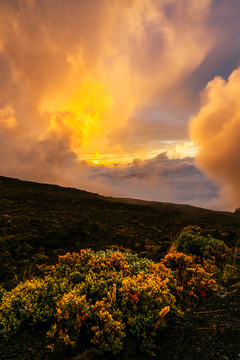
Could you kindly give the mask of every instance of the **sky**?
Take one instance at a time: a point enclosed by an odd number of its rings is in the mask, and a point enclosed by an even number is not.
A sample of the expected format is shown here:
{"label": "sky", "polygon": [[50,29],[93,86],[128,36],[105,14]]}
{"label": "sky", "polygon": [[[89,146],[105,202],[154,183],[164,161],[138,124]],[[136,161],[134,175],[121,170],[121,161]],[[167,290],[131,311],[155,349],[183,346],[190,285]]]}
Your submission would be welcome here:
{"label": "sky", "polygon": [[240,204],[240,0],[23,0],[0,0],[0,175],[79,188],[104,195],[189,204],[219,210],[234,210]]}

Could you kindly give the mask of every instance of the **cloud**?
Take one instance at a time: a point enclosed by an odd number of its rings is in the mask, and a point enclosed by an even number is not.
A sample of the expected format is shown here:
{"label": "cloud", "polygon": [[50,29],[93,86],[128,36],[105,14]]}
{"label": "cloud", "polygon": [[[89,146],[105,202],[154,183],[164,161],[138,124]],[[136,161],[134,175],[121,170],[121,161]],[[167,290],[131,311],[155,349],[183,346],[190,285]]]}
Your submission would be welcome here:
{"label": "cloud", "polygon": [[114,167],[98,166],[90,166],[87,171],[90,187],[96,183],[103,194],[157,201],[162,201],[180,203],[189,203],[200,206],[218,208],[222,205],[219,201],[217,189],[215,185],[210,181],[196,168],[193,158],[173,159],[169,159],[167,153],[162,153],[155,157],[147,160],[135,159],[131,164],[125,165],[116,164]]}
{"label": "cloud", "polygon": [[[183,149],[188,150],[187,122],[189,115],[198,105],[197,94],[215,70],[216,63],[222,63],[228,48],[236,60],[237,54],[232,44],[238,44],[238,16],[239,4],[234,0],[234,8],[224,1],[168,0],[91,0],[85,1],[67,0],[14,0],[8,1],[0,0],[0,158],[0,173],[7,176],[79,187],[106,194],[208,205],[217,201],[216,188],[195,167],[193,159],[173,159],[153,157],[159,152],[173,148],[172,153],[181,155]],[[90,165],[89,160],[99,160],[110,158],[116,166]],[[223,37],[222,26],[222,12],[227,7],[227,21]],[[121,160],[129,165],[119,165]],[[218,48],[218,57],[213,51]],[[211,71],[206,71],[211,62]]]}
{"label": "cloud", "polygon": [[17,122],[15,118],[14,111],[10,106],[6,107],[1,109],[0,107],[0,131],[3,130],[10,129],[14,128],[17,124]]}
{"label": "cloud", "polygon": [[[28,0],[23,2],[19,0],[6,1],[0,0],[0,71],[4,74],[0,84],[0,89],[4,96],[2,108],[13,106],[16,120],[25,129],[25,133],[32,134],[37,141],[48,135],[48,131],[57,131],[61,137],[70,134],[70,146],[80,159],[97,151],[103,154],[126,152],[122,132],[129,126],[134,127],[134,113],[146,105],[156,95],[162,101],[169,96],[170,91],[174,88],[202,62],[211,47],[213,40],[209,35],[209,29],[207,22],[211,1],[207,0],[201,2],[201,7],[195,0],[185,1],[172,0],[168,1],[124,1],[120,0],[76,1],[43,1]],[[149,141],[143,146],[136,140],[131,152],[149,149]],[[143,132],[149,128],[149,123],[141,122]],[[173,101],[177,96],[172,96]]]}
{"label": "cloud", "polygon": [[[66,180],[70,186],[71,180],[71,175],[67,173],[72,169],[77,168],[78,160],[76,154],[72,151],[69,143],[69,139],[65,136],[61,136],[57,133],[52,132],[41,140],[33,140],[32,137],[22,133],[22,129],[20,128],[6,129],[0,133],[0,141],[1,175],[5,176],[16,177],[25,180],[29,180],[48,183],[53,183],[62,185],[66,185]],[[20,136],[22,142],[18,141]]]}
{"label": "cloud", "polygon": [[54,183],[61,185],[79,188],[109,196],[128,197],[147,200],[173,202],[176,203],[191,203],[193,205],[219,209],[223,206],[219,198],[216,186],[209,180],[196,168],[193,158],[173,159],[169,159],[167,153],[163,153],[151,159],[146,160],[136,159],[131,163],[125,165],[116,163],[111,166],[97,165],[84,161],[79,161],[75,153],[71,151],[69,140],[65,137],[60,137],[58,133],[52,132],[48,138],[37,142],[31,142],[31,139],[25,138],[24,146],[19,146],[13,133],[12,138],[11,147],[8,146],[4,136],[0,136],[0,140],[3,146],[0,148],[1,168],[1,174],[14,177],[41,182]]}
{"label": "cloud", "polygon": [[197,162],[201,169],[219,185],[223,196],[227,205],[233,207],[239,206],[240,202],[240,190],[239,186],[240,180],[240,90],[240,69],[236,69],[231,75],[226,82],[222,77],[217,77],[208,84],[202,96],[202,106],[198,114],[192,119],[190,133],[192,139],[198,145],[199,149],[197,157]]}

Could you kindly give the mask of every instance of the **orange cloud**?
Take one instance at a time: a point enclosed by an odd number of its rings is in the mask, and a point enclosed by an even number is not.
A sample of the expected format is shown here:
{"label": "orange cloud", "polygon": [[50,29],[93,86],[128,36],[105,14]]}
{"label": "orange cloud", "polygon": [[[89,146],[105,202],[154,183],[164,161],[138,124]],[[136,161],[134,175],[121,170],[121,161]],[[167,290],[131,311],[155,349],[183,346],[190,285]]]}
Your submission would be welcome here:
{"label": "orange cloud", "polygon": [[[0,174],[38,181],[56,182],[63,185],[83,187],[92,190],[107,193],[139,197],[144,192],[145,198],[181,201],[205,204],[210,195],[206,189],[204,201],[193,193],[201,177],[200,195],[205,186],[209,186],[214,205],[217,197],[215,189],[192,165],[192,160],[183,160],[180,165],[174,159],[160,163],[160,158],[152,160],[159,152],[172,149],[172,157],[184,157],[192,153],[193,149],[188,142],[186,126],[195,93],[185,85],[189,80],[195,74],[215,47],[215,40],[222,38],[222,33],[216,34],[209,21],[214,2],[210,0],[107,0],[69,1],[0,0],[0,158]],[[200,144],[206,133],[206,126],[199,126],[197,139],[194,128],[202,121],[195,120],[192,127],[194,139]],[[214,100],[207,98],[203,108],[209,103],[215,109],[224,102],[213,93]],[[192,176],[192,195],[188,196],[188,183],[184,176]],[[215,80],[215,88],[228,87],[222,80]],[[172,178],[176,175],[175,166],[181,169],[178,181],[172,183]],[[211,128],[214,135],[218,128],[216,115]],[[157,192],[162,182],[165,188]]]}
{"label": "orange cloud", "polygon": [[240,181],[240,69],[236,69],[231,75],[226,82],[222,77],[217,77],[208,84],[203,94],[202,106],[197,116],[194,117],[191,122],[190,133],[192,139],[198,146],[198,153],[196,159],[200,167],[214,180],[220,185],[223,197],[227,206],[235,207],[240,205],[240,189],[239,185]]}
{"label": "orange cloud", "polygon": [[17,120],[16,122],[14,111],[11,106],[7,106],[7,107],[0,109],[0,131],[3,130],[9,130],[15,128],[17,125]]}
{"label": "orange cloud", "polygon": [[[12,85],[7,90],[5,108],[14,103],[14,111],[17,122],[24,127],[25,133],[32,134],[35,140],[42,140],[53,130],[70,139],[71,148],[81,160],[97,151],[102,155],[107,154],[117,155],[126,152],[125,143],[121,136],[123,130],[129,126],[134,112],[150,101],[157,94],[160,101],[201,63],[211,47],[213,40],[209,35],[207,20],[210,9],[210,0],[202,1],[200,6],[195,0],[183,1],[175,0],[167,1],[157,0],[129,1],[115,0],[77,2],[72,0],[55,2],[14,0],[10,2],[0,1],[0,40],[1,52],[8,64],[11,72],[4,85],[7,89],[7,80]],[[131,152],[150,151],[148,144],[144,147],[135,142]]]}

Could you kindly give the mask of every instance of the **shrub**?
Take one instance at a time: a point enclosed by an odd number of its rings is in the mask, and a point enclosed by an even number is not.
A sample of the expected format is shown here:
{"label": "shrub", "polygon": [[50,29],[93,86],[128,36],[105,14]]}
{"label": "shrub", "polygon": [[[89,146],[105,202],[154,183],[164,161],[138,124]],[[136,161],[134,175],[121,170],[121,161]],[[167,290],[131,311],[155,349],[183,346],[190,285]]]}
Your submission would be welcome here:
{"label": "shrub", "polygon": [[[92,253],[86,264],[89,268],[84,280],[63,296],[57,306],[57,320],[49,333],[56,343],[63,342],[72,346],[76,345],[80,337],[79,319],[85,318],[85,331],[90,343],[97,345],[102,351],[110,351],[115,354],[121,351],[123,346],[123,339],[128,332],[133,333],[142,350],[150,350],[154,345],[154,337],[158,329],[164,325],[164,317],[170,311],[176,314],[181,314],[175,304],[175,297],[171,293],[169,285],[173,282],[171,271],[161,264],[157,264],[145,259],[139,259],[136,255],[124,254],[117,252],[108,251],[106,252]],[[84,302],[84,306],[75,301],[76,296]],[[69,255],[67,259],[69,265]],[[71,324],[69,319],[71,316]]]}
{"label": "shrub", "polygon": [[1,301],[3,296],[6,291],[0,284],[0,301]]}
{"label": "shrub", "polygon": [[201,297],[206,297],[212,290],[216,286],[216,282],[214,279],[214,274],[217,269],[215,265],[209,260],[204,260],[203,265],[196,262],[196,256],[190,255],[185,254],[180,252],[175,251],[166,255],[162,261],[164,265],[172,270],[175,275],[177,285],[175,289],[177,296],[178,300],[183,304],[187,304],[193,302]]}
{"label": "shrub", "polygon": [[21,325],[33,325],[38,322],[44,322],[53,316],[56,310],[56,300],[61,294],[60,286],[51,279],[47,278],[44,280],[35,278],[31,280],[21,283],[11,291],[7,292],[4,292],[0,305],[0,334],[5,338],[9,338],[12,334],[16,333]]}
{"label": "shrub", "polygon": [[183,247],[185,251],[196,250],[195,255],[175,251],[167,254],[160,263],[140,258],[136,255],[123,253],[110,250],[95,253],[90,250],[82,250],[78,253],[68,254],[59,257],[58,263],[53,266],[44,266],[41,278],[34,278],[18,285],[11,292],[0,288],[0,334],[3,338],[8,339],[21,328],[32,326],[36,324],[48,321],[50,329],[47,333],[52,340],[52,350],[59,344],[72,347],[80,347],[83,342],[86,349],[95,346],[105,352],[109,352],[114,355],[122,352],[125,336],[134,336],[136,346],[143,351],[152,352],[158,330],[166,326],[168,317],[182,315],[176,303],[176,297],[183,308],[192,304],[208,295],[216,284],[213,276],[217,270],[211,249],[220,249],[216,240],[209,237],[205,238],[197,230],[188,229],[179,236],[178,246]]}
{"label": "shrub", "polygon": [[90,343],[97,344],[100,349],[104,351],[111,351],[113,355],[119,353],[123,348],[123,344],[122,339],[126,336],[125,329],[125,325],[123,321],[123,317],[121,311],[114,308],[114,305],[108,302],[106,298],[104,300],[98,301],[91,307],[92,320],[94,320],[94,324],[91,328],[92,336]]}
{"label": "shrub", "polygon": [[67,254],[59,257],[58,263],[54,266],[45,267],[42,278],[35,278],[20,284],[11,291],[3,293],[2,300],[0,304],[1,313],[0,322],[1,335],[6,338],[17,332],[19,328],[48,320],[51,324],[47,335],[52,338],[52,348],[59,344],[75,347],[80,346],[83,338],[85,347],[95,346],[104,351],[116,354],[122,351],[124,337],[129,334],[134,335],[138,345],[144,351],[150,351],[154,346],[154,338],[158,330],[165,325],[164,317],[169,313],[174,315],[181,314],[175,304],[175,297],[172,293],[174,282],[171,270],[166,268],[163,264],[156,264],[146,259],[141,259],[134,255],[111,251],[94,253],[90,250],[81,250],[80,253]]}
{"label": "shrub", "polygon": [[189,226],[182,231],[177,240],[175,244],[177,251],[187,254],[192,254],[197,256],[201,258],[201,259],[206,258],[215,260],[215,265],[222,269],[226,263],[229,252],[229,249],[222,240],[215,239],[210,235],[202,235],[199,227]]}
{"label": "shrub", "polygon": [[123,313],[125,321],[131,333],[135,336],[139,343],[141,349],[149,351],[154,347],[154,338],[158,329],[162,328],[165,324],[164,318],[171,308],[171,312],[180,314],[179,310],[176,308],[174,295],[170,291],[169,282],[171,285],[173,281],[171,273],[165,266],[154,264],[154,266],[149,266],[149,270],[148,274],[140,273],[134,276],[123,278],[122,286],[119,290],[120,305]]}
{"label": "shrub", "polygon": [[75,288],[69,292],[64,294],[61,300],[58,302],[55,316],[56,322],[48,333],[48,337],[55,337],[59,342],[63,342],[66,346],[67,345],[75,346],[80,333],[82,327],[89,315],[90,307],[86,299],[86,295],[81,295],[81,292],[79,288]]}

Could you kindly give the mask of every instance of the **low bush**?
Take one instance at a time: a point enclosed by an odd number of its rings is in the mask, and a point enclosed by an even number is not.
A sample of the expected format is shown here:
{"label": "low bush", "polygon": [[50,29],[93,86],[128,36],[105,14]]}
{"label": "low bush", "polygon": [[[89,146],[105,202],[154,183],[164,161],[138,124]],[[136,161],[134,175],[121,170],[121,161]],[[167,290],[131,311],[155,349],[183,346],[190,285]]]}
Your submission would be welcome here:
{"label": "low bush", "polygon": [[20,326],[27,325],[33,325],[37,323],[44,322],[53,316],[56,310],[56,301],[62,294],[61,288],[63,288],[63,282],[61,285],[56,283],[53,279],[49,278],[44,279],[34,278],[34,279],[21,283],[12,290],[4,292],[0,303],[0,335],[4,338],[8,338],[19,330]]}
{"label": "low bush", "polygon": [[[122,351],[127,336],[133,337],[137,349],[146,352],[154,351],[156,335],[160,329],[167,325],[168,319],[182,315],[182,310],[197,304],[201,298],[205,299],[216,285],[215,273],[220,271],[215,258],[220,242],[208,236],[204,238],[197,229],[188,228],[180,236],[176,244],[177,249],[183,249],[186,253],[175,250],[167,254],[159,264],[149,260],[140,258],[136,255],[123,253],[111,250],[95,252],[89,250],[82,250],[78,253],[67,254],[59,257],[59,261],[54,266],[43,266],[39,276],[20,284],[9,292],[0,287],[0,336],[7,340],[20,330],[46,321],[49,326],[47,334],[51,341],[50,349],[54,350],[58,346],[66,346],[78,349],[82,346],[86,349],[94,346],[102,351],[115,355]],[[210,249],[214,249],[214,253],[210,253]],[[191,250],[194,254],[189,254]]]}
{"label": "low bush", "polygon": [[172,270],[176,279],[176,286],[175,290],[178,301],[180,302],[182,306],[188,306],[192,303],[198,302],[200,298],[204,298],[212,292],[212,289],[216,287],[216,281],[214,278],[214,274],[216,273],[217,269],[213,261],[209,260],[203,260],[203,264],[198,263],[196,260],[196,256],[192,255],[187,255],[180,252],[174,251],[167,254],[162,261],[164,265]]}
{"label": "low bush", "polygon": [[230,251],[223,241],[214,238],[210,235],[203,235],[200,228],[195,226],[191,226],[184,228],[176,241],[175,244],[177,251],[187,254],[195,255],[201,259],[205,258],[214,260],[217,267],[221,269],[225,266]]}
{"label": "low bush", "polygon": [[128,334],[132,334],[142,351],[153,351],[156,332],[165,325],[164,319],[167,314],[180,315],[180,311],[175,304],[175,297],[172,291],[175,282],[171,270],[166,268],[163,264],[156,264],[146,259],[141,259],[134,255],[111,251],[93,253],[91,250],[82,250],[78,253],[68,254],[59,257],[58,263],[54,266],[44,267],[42,278],[35,278],[20,284],[11,291],[4,291],[0,305],[0,333],[2,337],[9,338],[21,328],[28,326],[33,326],[37,323],[49,321],[51,325],[48,335],[52,340],[52,349],[61,344],[68,346],[76,347],[80,345],[81,339],[85,339],[84,346],[90,347],[95,346],[104,351],[116,354],[122,351],[124,338]]}

